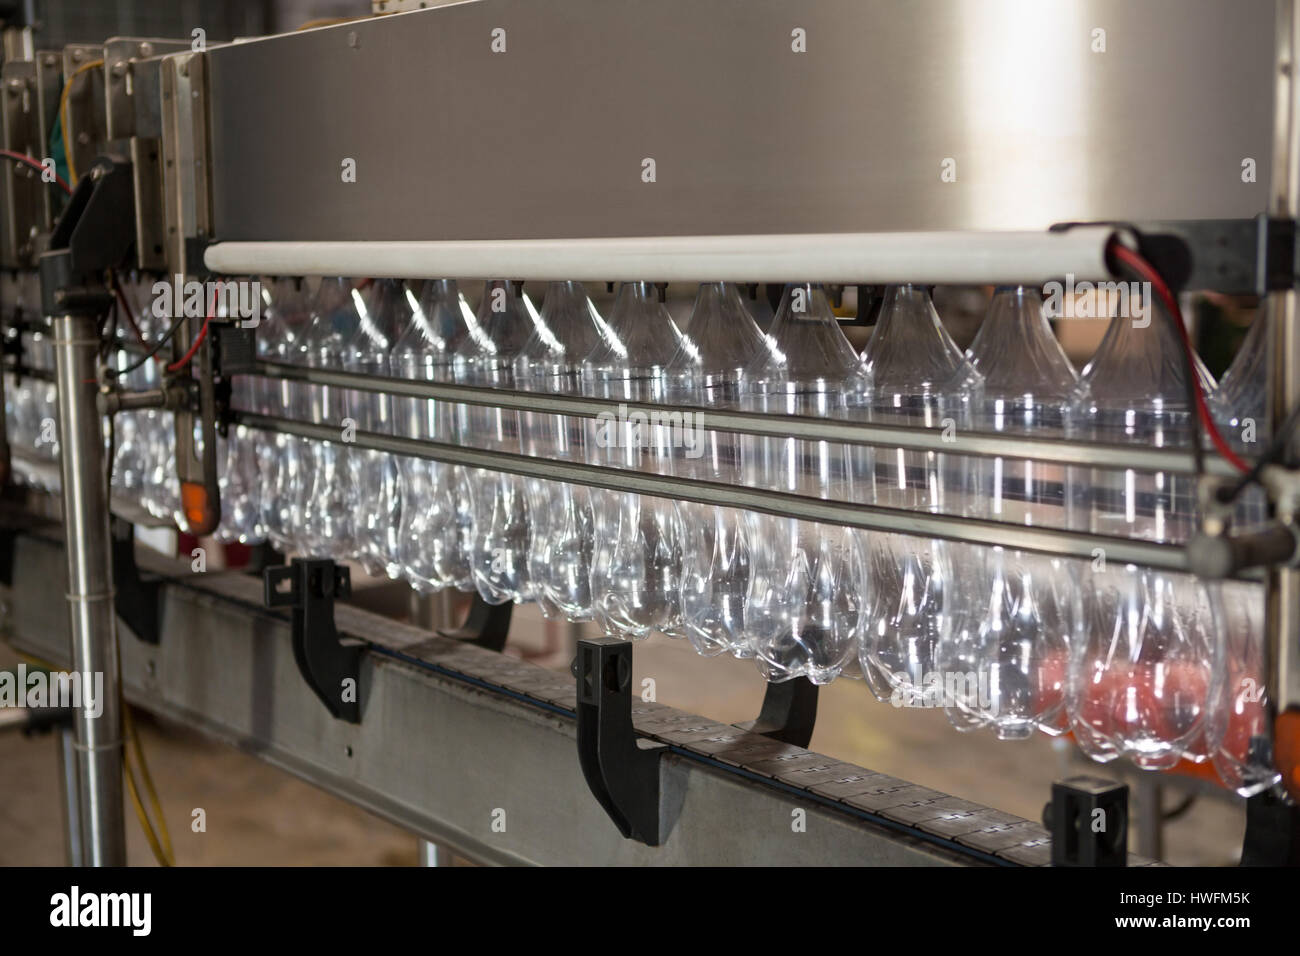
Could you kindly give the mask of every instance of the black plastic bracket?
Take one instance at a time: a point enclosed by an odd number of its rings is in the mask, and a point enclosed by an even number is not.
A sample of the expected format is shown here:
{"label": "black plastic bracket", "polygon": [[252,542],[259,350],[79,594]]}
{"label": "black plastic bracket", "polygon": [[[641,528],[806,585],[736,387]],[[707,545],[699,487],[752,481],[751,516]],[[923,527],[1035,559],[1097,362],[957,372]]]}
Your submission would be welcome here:
{"label": "black plastic bracket", "polygon": [[143,642],[155,646],[161,642],[161,580],[155,576],[142,576],[136,562],[134,542],[134,525],[122,518],[113,514],[110,526],[116,616]]}
{"label": "black plastic bracket", "polygon": [[1052,837],[1052,865],[1060,867],[1123,867],[1127,865],[1128,787],[1105,779],[1083,775],[1052,783],[1052,801],[1044,807],[1043,822]]}
{"label": "black plastic bracket", "polygon": [[438,632],[441,636],[457,640],[500,653],[505,649],[512,615],[513,603],[507,602],[497,605],[490,604],[476,593],[465,621],[460,628]]}
{"label": "black plastic bracket", "polygon": [[362,648],[358,645],[341,643],[335,624],[334,601],[350,595],[350,571],[328,559],[294,558],[290,565],[270,567],[264,570],[265,604],[270,608],[292,607],[292,642],[295,659],[302,677],[334,717],[352,723],[361,723],[359,676]]}
{"label": "black plastic bracket", "polygon": [[624,837],[652,846],[660,846],[672,828],[671,800],[663,800],[662,758],[669,752],[666,745],[640,740],[636,735],[631,717],[632,645],[615,637],[578,640],[577,655],[577,743],[581,768],[590,790]]}
{"label": "black plastic bracket", "polygon": [[1240,866],[1300,866],[1300,807],[1289,803],[1269,790],[1246,799],[1246,826]]}
{"label": "black plastic bracket", "polygon": [[756,720],[736,724],[738,728],[796,746],[806,748],[811,741],[817,716],[818,687],[804,677],[800,677],[778,683],[768,683],[764,696],[759,716]]}

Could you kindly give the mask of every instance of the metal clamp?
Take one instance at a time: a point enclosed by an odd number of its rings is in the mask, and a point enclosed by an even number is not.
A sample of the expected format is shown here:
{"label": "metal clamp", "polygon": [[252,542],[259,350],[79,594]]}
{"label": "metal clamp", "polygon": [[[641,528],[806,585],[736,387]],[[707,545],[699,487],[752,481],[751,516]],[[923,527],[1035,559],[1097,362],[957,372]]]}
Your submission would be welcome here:
{"label": "metal clamp", "polygon": [[1059,867],[1122,867],[1127,866],[1128,787],[1105,779],[1083,775],[1056,782],[1052,784],[1052,799],[1043,810],[1043,824],[1051,834],[1052,865]]}
{"label": "metal clamp", "polygon": [[141,642],[156,646],[161,642],[161,580],[154,576],[142,577],[135,558],[134,539],[134,525],[122,518],[112,514],[110,524],[114,598],[116,615]]}
{"label": "metal clamp", "polygon": [[1240,866],[1300,866],[1300,806],[1291,803],[1270,789],[1248,798],[1246,802],[1246,825]]}
{"label": "metal clamp", "polygon": [[305,681],[335,718],[352,723],[360,723],[359,674],[362,646],[341,643],[334,621],[334,600],[350,595],[350,571],[329,559],[293,558],[291,565],[270,567],[264,570],[265,605],[272,608],[292,607],[292,647],[299,670]]}
{"label": "metal clamp", "polygon": [[577,740],[580,765],[589,788],[624,837],[652,846],[662,845],[676,820],[669,801],[663,800],[662,759],[669,751],[666,745],[638,740],[631,718],[632,644],[616,638],[580,639],[577,657]]}
{"label": "metal clamp", "polygon": [[766,688],[758,719],[734,725],[741,729],[802,748],[808,747],[813,734],[817,713],[818,687],[805,677],[798,677],[787,681],[768,683]]}
{"label": "metal clamp", "polygon": [[500,653],[505,649],[512,615],[513,604],[508,602],[498,605],[489,604],[479,595],[475,593],[468,615],[461,628],[449,630],[439,630],[439,634],[444,637],[457,640]]}

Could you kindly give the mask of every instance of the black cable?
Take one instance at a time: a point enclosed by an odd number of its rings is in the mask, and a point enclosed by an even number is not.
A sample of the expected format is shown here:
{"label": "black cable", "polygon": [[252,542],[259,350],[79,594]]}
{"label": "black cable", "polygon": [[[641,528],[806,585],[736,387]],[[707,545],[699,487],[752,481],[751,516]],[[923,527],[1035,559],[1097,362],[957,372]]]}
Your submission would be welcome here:
{"label": "black cable", "polygon": [[111,414],[108,416],[108,430],[109,434],[105,467],[105,501],[111,510],[112,494],[112,481],[116,448],[116,430],[115,426],[116,416]]}
{"label": "black cable", "polygon": [[153,347],[137,361],[126,367],[113,373],[117,376],[125,375],[139,368],[155,356],[164,347],[185,321],[185,317],[181,316],[175,322]]}
{"label": "black cable", "polygon": [[1283,456],[1300,421],[1300,403],[1290,411],[1287,417],[1275,431],[1271,442],[1265,453],[1258,458],[1250,470],[1239,478],[1235,485],[1230,488],[1220,488],[1219,493],[1219,500],[1225,504],[1233,502],[1251,484],[1259,482],[1263,470],[1267,465],[1277,463]]}

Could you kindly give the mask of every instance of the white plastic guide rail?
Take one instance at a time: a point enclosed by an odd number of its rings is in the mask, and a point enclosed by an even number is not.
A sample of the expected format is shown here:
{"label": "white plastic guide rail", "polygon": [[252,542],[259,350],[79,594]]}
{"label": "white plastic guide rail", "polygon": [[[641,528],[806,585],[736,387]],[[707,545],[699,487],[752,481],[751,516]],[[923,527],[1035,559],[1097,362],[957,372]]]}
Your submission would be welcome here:
{"label": "white plastic guide rail", "polygon": [[205,249],[204,262],[211,271],[230,275],[363,276],[378,278],[519,278],[541,281],[806,281],[840,283],[997,284],[1015,283],[1040,284],[1070,276],[1078,280],[1109,279],[1104,250],[1115,231],[1109,227],[1087,226],[1063,232],[922,232],[447,241],[412,241],[218,242]]}

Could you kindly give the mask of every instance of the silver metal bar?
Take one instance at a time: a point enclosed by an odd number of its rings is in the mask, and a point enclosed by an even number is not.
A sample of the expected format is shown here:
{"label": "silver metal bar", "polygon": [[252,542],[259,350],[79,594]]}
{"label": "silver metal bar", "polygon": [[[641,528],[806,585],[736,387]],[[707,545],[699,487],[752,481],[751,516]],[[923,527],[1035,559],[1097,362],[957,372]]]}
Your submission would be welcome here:
{"label": "silver metal bar", "polygon": [[[350,445],[399,455],[431,459],[470,468],[504,472],[671,499],[688,500],[716,506],[769,513],[809,521],[912,536],[987,545],[992,541],[1007,548],[1092,561],[1100,548],[1108,561],[1181,572],[1190,570],[1184,547],[1123,538],[820,499],[756,488],[631,471],[358,431]],[[236,412],[235,419],[241,425],[322,441],[339,442],[338,428],[252,413]]]}
{"label": "silver metal bar", "polygon": [[1066,275],[1089,280],[1110,278],[1104,251],[1115,230],[1108,227],[1082,227],[1065,232],[954,232],[754,235],[571,239],[374,242],[221,242],[207,248],[204,261],[211,270],[228,274],[341,275],[405,278],[453,276],[486,279],[508,274],[534,280],[607,281],[611,280],[710,281],[722,276],[734,281],[805,281],[884,284],[902,282],[965,284],[1021,282],[1040,285]]}
{"label": "silver metal bar", "polygon": [[77,867],[86,865],[81,836],[78,773],[75,733],[70,727],[57,730],[56,741],[61,803],[63,811],[65,843],[65,860],[67,865]]}
{"label": "silver metal bar", "polygon": [[[1294,0],[1278,0],[1275,69],[1275,144],[1272,213],[1292,219],[1300,217],[1300,91],[1297,87],[1300,49],[1300,20]],[[1273,567],[1267,576],[1266,625],[1268,640],[1268,688],[1270,704],[1278,714],[1300,707],[1300,569]],[[1300,402],[1300,297],[1295,290],[1274,293],[1269,297],[1263,317],[1271,322],[1272,350],[1269,377],[1269,406],[1271,426],[1278,429],[1288,413]],[[1300,465],[1300,453],[1294,441],[1286,450],[1284,463],[1291,466]],[[1290,780],[1293,796],[1300,797],[1300,779]]]}
{"label": "silver metal bar", "polygon": [[[1121,445],[960,431],[945,436],[940,430],[788,415],[776,415],[721,409],[673,406],[410,380],[259,361],[254,366],[256,374],[281,379],[417,398],[590,418],[622,410],[644,414],[693,411],[709,430],[905,449],[987,457],[1017,457],[1055,464],[1191,475],[1197,474],[1191,451],[1138,445]],[[1230,478],[1238,473],[1227,461],[1207,449],[1204,469],[1209,473]]]}
{"label": "silver metal bar", "polygon": [[424,867],[444,867],[453,866],[453,856],[449,848],[432,841],[419,839],[419,866]]}
{"label": "silver metal bar", "polygon": [[126,863],[122,778],[122,746],[116,620],[113,600],[108,505],[106,498],[102,420],[98,412],[95,366],[99,340],[95,316],[67,315],[54,317],[52,344],[57,363],[58,413],[67,568],[66,598],[70,622],[72,669],[86,680],[102,677],[102,711],[94,717],[83,707],[75,708],[74,720],[81,844],[85,864],[93,866],[120,866]]}
{"label": "silver metal bar", "polygon": [[1137,777],[1135,784],[1135,793],[1138,853],[1158,859],[1163,853],[1163,830],[1164,826],[1162,804],[1163,787],[1154,774],[1144,773]]}

